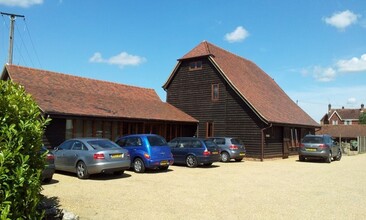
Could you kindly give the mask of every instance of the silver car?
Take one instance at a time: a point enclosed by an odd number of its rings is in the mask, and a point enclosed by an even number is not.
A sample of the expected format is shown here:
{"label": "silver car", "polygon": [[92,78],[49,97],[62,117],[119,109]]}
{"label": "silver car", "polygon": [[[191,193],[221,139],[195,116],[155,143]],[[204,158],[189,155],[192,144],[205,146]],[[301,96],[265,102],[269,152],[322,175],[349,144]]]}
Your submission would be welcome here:
{"label": "silver car", "polygon": [[80,138],[76,139],[67,140],[54,150],[55,162],[55,168],[58,170],[76,173],[78,178],[82,179],[86,179],[92,174],[108,172],[112,172],[118,175],[122,175],[124,171],[130,168],[130,156],[127,150],[123,149],[113,142],[107,139],[89,138]]}
{"label": "silver car", "polygon": [[213,137],[208,139],[212,140],[212,141],[221,148],[221,161],[224,162],[228,162],[232,159],[236,159],[234,160],[238,162],[241,161],[245,157],[246,151],[244,144],[238,139],[229,137]]}
{"label": "silver car", "polygon": [[337,161],[341,160],[342,154],[341,147],[337,144],[336,144],[332,137],[328,135],[307,135],[302,139],[299,151],[299,160],[301,161],[305,161],[305,159],[312,158],[318,158],[323,159],[326,163],[331,163],[332,159]]}

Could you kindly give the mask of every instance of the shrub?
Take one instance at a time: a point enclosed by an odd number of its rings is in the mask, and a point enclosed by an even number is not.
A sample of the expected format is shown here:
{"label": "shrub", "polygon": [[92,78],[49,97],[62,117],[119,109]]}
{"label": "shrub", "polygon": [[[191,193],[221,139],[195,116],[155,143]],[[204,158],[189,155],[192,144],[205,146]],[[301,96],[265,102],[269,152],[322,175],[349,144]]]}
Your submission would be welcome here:
{"label": "shrub", "polygon": [[37,207],[41,199],[40,191],[42,190],[41,181],[41,174],[44,167],[45,160],[39,152],[42,142],[43,133],[48,120],[44,119],[37,105],[30,95],[26,94],[24,88],[10,81],[0,81],[1,88],[0,89],[0,219],[41,219],[43,215],[42,211]]}

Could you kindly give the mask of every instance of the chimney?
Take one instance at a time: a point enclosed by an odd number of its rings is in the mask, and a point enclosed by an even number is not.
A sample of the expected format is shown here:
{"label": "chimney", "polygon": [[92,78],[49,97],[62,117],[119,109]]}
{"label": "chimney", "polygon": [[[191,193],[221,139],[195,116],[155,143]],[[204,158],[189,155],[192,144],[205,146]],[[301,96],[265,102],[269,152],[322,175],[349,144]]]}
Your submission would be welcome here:
{"label": "chimney", "polygon": [[364,104],[361,104],[361,107],[360,112],[363,112],[364,110]]}
{"label": "chimney", "polygon": [[331,109],[331,104],[328,104],[328,113],[330,113]]}
{"label": "chimney", "polygon": [[344,109],[344,106],[342,106],[342,109]]}

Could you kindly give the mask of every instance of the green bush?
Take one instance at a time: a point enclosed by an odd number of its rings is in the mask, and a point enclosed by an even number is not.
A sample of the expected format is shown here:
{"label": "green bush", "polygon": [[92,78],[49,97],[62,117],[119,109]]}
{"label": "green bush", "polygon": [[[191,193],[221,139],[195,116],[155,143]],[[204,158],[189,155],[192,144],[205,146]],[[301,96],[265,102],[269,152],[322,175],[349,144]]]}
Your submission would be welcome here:
{"label": "green bush", "polygon": [[42,187],[40,178],[45,161],[39,152],[42,142],[43,133],[48,120],[44,119],[38,106],[29,94],[26,93],[23,87],[8,81],[0,81],[1,88],[0,91],[0,219],[41,219],[44,213],[37,207],[41,199],[41,193]]}

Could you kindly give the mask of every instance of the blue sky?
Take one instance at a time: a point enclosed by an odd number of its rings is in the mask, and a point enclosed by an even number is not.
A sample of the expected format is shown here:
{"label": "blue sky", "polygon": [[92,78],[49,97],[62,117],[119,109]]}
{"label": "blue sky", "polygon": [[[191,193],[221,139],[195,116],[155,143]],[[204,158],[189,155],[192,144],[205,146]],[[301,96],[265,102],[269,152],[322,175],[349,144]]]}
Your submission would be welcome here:
{"label": "blue sky", "polygon": [[[131,0],[87,1],[69,0],[0,0],[0,12],[24,15],[25,19],[17,18],[15,28],[13,64],[37,68],[85,77],[154,89],[164,102],[166,94],[162,87],[180,58],[204,40],[252,61],[272,77],[289,96],[317,122],[324,116],[330,103],[334,108],[358,108],[366,102],[366,2],[362,0],[325,1],[261,0],[237,0],[229,1],[207,0],[193,1],[157,0],[153,1]],[[8,60],[9,31],[9,16],[2,16],[0,32],[0,60],[4,65]]]}

